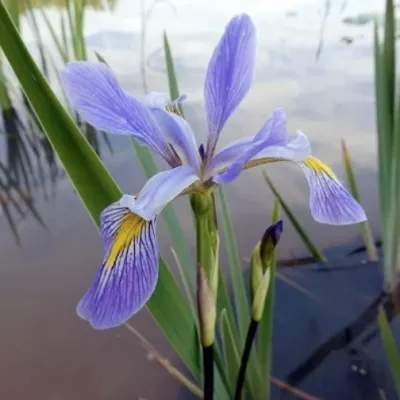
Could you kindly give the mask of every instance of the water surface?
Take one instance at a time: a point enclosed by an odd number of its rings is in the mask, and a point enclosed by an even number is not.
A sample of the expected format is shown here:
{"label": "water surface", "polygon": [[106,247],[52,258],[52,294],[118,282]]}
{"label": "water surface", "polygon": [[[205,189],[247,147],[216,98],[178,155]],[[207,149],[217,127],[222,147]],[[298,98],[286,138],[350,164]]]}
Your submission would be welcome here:
{"label": "water surface", "polygon": [[[155,7],[147,26],[146,52],[147,60],[146,81],[150,90],[168,91],[161,42],[163,30],[167,31],[173,49],[181,91],[189,96],[185,111],[200,140],[205,137],[205,123],[202,100],[203,81],[209,57],[226,23],[233,14],[245,11],[252,16],[258,32],[257,63],[254,86],[221,135],[220,147],[239,137],[255,133],[275,107],[283,107],[288,115],[289,128],[294,132],[300,129],[311,138],[315,155],[331,165],[340,178],[344,179],[339,140],[345,139],[353,159],[362,198],[374,232],[378,238],[375,126],[371,24],[357,26],[341,23],[344,17],[382,10],[383,2],[371,1],[332,2],[328,9],[326,1],[239,1],[221,0],[217,2],[197,1],[174,1],[172,6],[161,3]],[[146,353],[135,338],[123,328],[97,333],[75,315],[76,302],[86,289],[101,260],[101,246],[98,234],[66,177],[57,179],[54,195],[45,200],[40,190],[35,197],[35,206],[48,227],[45,231],[31,216],[16,221],[23,245],[17,247],[5,218],[0,216],[0,290],[3,300],[1,311],[3,325],[0,370],[0,398],[15,399],[29,397],[35,400],[73,399],[167,399],[187,395],[160,367],[147,359]],[[310,354],[315,346],[356,318],[379,293],[382,285],[379,266],[367,266],[365,271],[317,274],[309,269],[286,269],[281,272],[288,280],[278,283],[277,327],[280,339],[276,341],[274,373],[283,379]],[[88,11],[86,25],[88,53],[94,61],[96,50],[107,60],[125,89],[136,95],[143,95],[143,81],[140,71],[140,8],[138,2],[120,0],[112,11]],[[267,171],[320,249],[327,249],[332,259],[343,265],[346,252],[361,244],[358,227],[331,227],[314,223],[308,211],[308,189],[300,170],[294,166],[272,165]],[[245,266],[254,245],[269,223],[273,199],[258,170],[250,170],[226,188],[239,247]],[[341,352],[341,361],[328,362],[301,385],[315,395],[325,399],[354,398],[362,391],[357,379],[346,380],[352,364]],[[141,189],[144,179],[126,138],[111,138],[116,152],[112,156],[106,147],[102,145],[102,157],[125,192],[134,193]],[[165,356],[175,361],[175,356],[147,312],[143,311],[131,322],[149,337]],[[292,227],[287,222],[280,248],[281,259],[309,255]],[[191,220],[184,200],[178,200],[176,207],[182,227],[189,240],[193,239]],[[162,226],[159,233],[163,255],[170,259],[170,241]],[[33,53],[38,55],[29,25],[25,20],[21,29]],[[57,22],[60,10],[48,8],[48,16]],[[50,35],[42,24],[41,31],[51,51]],[[372,351],[372,358],[384,361],[381,352]],[[339,371],[338,382],[332,378],[332,371]],[[362,257],[350,260],[347,265],[359,263]],[[290,362],[281,362],[288,354],[293,356]],[[369,345],[379,347],[379,341],[375,340]]]}

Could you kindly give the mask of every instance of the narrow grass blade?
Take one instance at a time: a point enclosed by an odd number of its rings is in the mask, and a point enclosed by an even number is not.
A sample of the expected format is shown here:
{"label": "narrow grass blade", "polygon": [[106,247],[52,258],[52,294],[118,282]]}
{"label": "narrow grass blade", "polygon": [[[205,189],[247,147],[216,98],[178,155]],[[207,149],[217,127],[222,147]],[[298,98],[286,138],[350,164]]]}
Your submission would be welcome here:
{"label": "narrow grass blade", "polygon": [[64,63],[67,63],[69,60],[68,54],[66,50],[63,46],[63,44],[59,39],[47,15],[43,9],[39,7],[39,12],[40,12],[47,27],[49,31],[53,41],[57,49],[58,53],[60,57]]}
{"label": "narrow grass blade", "polygon": [[[272,355],[272,338],[274,314],[275,292],[275,283],[277,263],[276,251],[275,250],[270,267],[271,274],[270,277],[270,284],[267,296],[264,310],[262,318],[259,324],[258,332],[257,349],[261,379],[264,384],[260,398],[266,399],[270,399],[270,383]],[[276,198],[274,205],[271,221],[271,224],[275,224],[280,218],[280,208],[281,202]]]}
{"label": "narrow grass blade", "polygon": [[183,287],[187,300],[191,308],[195,320],[197,319],[195,299],[194,297],[194,293],[192,292],[191,287],[188,281],[182,265],[176,252],[173,247],[171,247],[171,251],[173,255],[178,271]]}
{"label": "narrow grass blade", "polygon": [[95,54],[99,62],[101,62],[107,65],[108,65],[106,61],[102,55],[96,51],[94,51]]}
{"label": "narrow grass blade", "polygon": [[42,72],[43,72],[46,77],[48,77],[48,68],[44,47],[42,36],[40,31],[35,13],[30,0],[25,0],[26,6],[27,6],[29,10],[29,14],[32,27],[32,29],[36,37],[41,63]]}
{"label": "narrow grass blade", "polygon": [[[169,89],[170,93],[170,99],[173,100],[177,99],[180,96],[179,91],[175,68],[171,52],[169,41],[165,31],[163,37],[165,59],[167,72]],[[181,114],[183,115],[183,111],[181,106],[179,103],[178,107]]]}
{"label": "narrow grass blade", "polygon": [[[216,196],[218,199],[222,229],[225,239],[228,262],[233,292],[232,298],[235,320],[228,314],[231,326],[239,327],[235,332],[234,339],[238,348],[243,349],[247,333],[248,326],[250,322],[250,313],[249,302],[247,297],[245,283],[236,241],[229,213],[228,205],[225,194],[222,187],[218,187]],[[261,383],[259,372],[257,369],[257,359],[253,351],[250,355],[250,360],[247,368],[246,381],[246,385],[254,397],[259,393]],[[231,354],[230,358],[235,357]],[[226,367],[229,368],[228,364]]]}
{"label": "narrow grass blade", "polygon": [[3,55],[1,51],[0,53],[0,111],[2,111],[11,107],[11,102],[9,94],[7,88],[7,79],[4,73],[3,68]]}
{"label": "narrow grass blade", "polygon": [[101,133],[103,140],[107,147],[110,153],[112,154],[114,153],[114,149],[108,136],[105,132],[101,132]]}
{"label": "narrow grass blade", "polygon": [[384,349],[394,381],[396,388],[397,394],[400,398],[400,355],[397,347],[396,342],[391,331],[384,309],[380,306],[378,310],[378,322],[379,326]]}
{"label": "narrow grass blade", "polygon": [[[346,172],[348,184],[351,193],[356,200],[361,204],[361,200],[352,164],[350,155],[344,140],[341,141],[342,152],[342,156],[343,162]],[[367,250],[368,258],[371,261],[377,261],[378,257],[377,249],[375,245],[374,239],[368,221],[366,221],[359,224],[361,233]]]}
{"label": "narrow grass blade", "polygon": [[263,171],[263,175],[265,180],[273,193],[280,203],[285,213],[299,235],[303,242],[306,247],[315,258],[320,261],[325,262],[327,261],[325,257],[322,253],[313,242],[309,235],[305,231],[302,227],[295,214],[291,211],[289,207],[282,197],[265,171]]}
{"label": "narrow grass blade", "polygon": [[76,31],[76,22],[74,16],[74,1],[72,0],[66,0],[67,4],[67,11],[68,23],[70,30],[70,36],[72,44],[72,49],[73,57],[78,60],[79,60],[79,48],[77,40]]}
{"label": "narrow grass blade", "polygon": [[18,31],[20,28],[20,1],[10,0],[4,0],[4,3],[11,17],[14,24]]}
{"label": "narrow grass blade", "polygon": [[74,34],[76,39],[77,59],[82,60],[86,60],[87,58],[85,42],[84,37],[84,17],[86,4],[86,0],[75,0],[73,4],[74,4],[74,24],[75,30]]}
{"label": "narrow grass blade", "polygon": [[243,276],[243,272],[233,229],[229,213],[228,205],[224,191],[222,187],[217,187],[217,196],[221,213],[222,229],[226,243],[226,249],[233,290],[233,298],[238,324],[239,343],[243,344],[245,340],[250,317],[249,310],[249,302],[246,294],[245,283]]}
{"label": "narrow grass blade", "polygon": [[400,148],[400,127],[399,118],[395,109],[399,107],[396,91],[396,60],[395,47],[396,32],[393,0],[387,0],[384,24],[384,37],[381,45],[378,33],[377,22],[375,22],[374,29],[375,82],[376,92],[376,109],[378,133],[378,142],[379,190],[383,257],[384,261],[385,290],[393,290],[398,282],[398,271],[400,260],[400,244],[398,238],[400,234],[400,212],[398,202],[400,191],[399,174],[400,162],[398,153]]}
{"label": "narrow grass blade", "polygon": [[395,50],[396,32],[393,0],[386,0],[386,4],[384,36],[384,45],[383,45],[385,64],[385,74],[388,93],[388,111],[391,117],[390,120],[391,125],[389,127],[388,131],[392,132],[393,136],[393,119],[395,107],[396,74],[396,55]]}
{"label": "narrow grass blade", "polygon": [[[393,286],[397,284],[400,268],[400,205],[399,201],[400,197],[400,120],[400,86],[396,79],[396,75],[394,75],[392,79],[394,86],[394,93],[395,99],[394,103],[393,140],[392,146],[391,181],[392,194],[391,192],[391,217],[393,220],[392,227],[391,244],[392,246],[390,259],[395,271],[394,275],[397,277],[397,281],[393,281]],[[394,14],[394,9],[392,8],[390,17],[392,18],[394,36],[396,34],[396,21]],[[388,1],[387,7],[393,6],[393,1]],[[396,53],[393,56],[394,64],[396,60]],[[396,67],[392,73],[396,74]],[[396,37],[393,36],[392,40],[395,41]],[[396,46],[394,42],[394,51],[396,50]]]}
{"label": "narrow grass blade", "polygon": [[66,18],[64,13],[61,13],[60,15],[60,19],[62,46],[64,53],[67,57],[69,60],[70,50],[70,45],[68,41],[67,27],[66,24]]}
{"label": "narrow grass blade", "polygon": [[236,385],[236,381],[240,365],[240,354],[238,349],[236,345],[235,334],[229,320],[226,309],[222,309],[220,315],[220,328],[223,351],[224,358],[224,362],[227,370],[227,374],[229,382],[229,386],[232,390],[231,396],[233,393],[233,391]]}
{"label": "narrow grass blade", "polygon": [[[113,179],[69,115],[62,106],[34,62],[11,20],[1,0],[0,2],[0,44],[37,116],[66,170],[88,212],[97,226],[99,225],[99,217],[102,210],[111,203],[120,198],[121,192]],[[200,368],[196,328],[191,311],[178,286],[164,261],[160,258],[159,277],[157,287],[147,307],[171,343],[173,347],[195,377],[200,380]],[[216,374],[216,394],[222,399],[227,399],[227,393],[219,374]]]}

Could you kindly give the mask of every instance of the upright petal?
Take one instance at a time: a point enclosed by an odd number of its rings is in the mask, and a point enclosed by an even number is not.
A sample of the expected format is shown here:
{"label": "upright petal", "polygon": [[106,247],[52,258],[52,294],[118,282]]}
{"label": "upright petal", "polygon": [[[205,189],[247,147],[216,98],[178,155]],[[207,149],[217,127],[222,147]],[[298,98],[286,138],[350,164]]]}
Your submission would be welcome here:
{"label": "upright petal", "polygon": [[170,151],[161,137],[158,127],[148,108],[135,98],[125,93],[120,87],[117,80],[109,67],[102,63],[78,62],[71,62],[61,71],[61,79],[68,98],[74,108],[82,117],[86,121],[98,129],[110,133],[133,135],[140,143],[149,146],[166,158],[170,157]]}
{"label": "upright petal", "polygon": [[287,145],[267,145],[262,148],[255,156],[252,156],[250,160],[255,162],[259,164],[264,160],[267,162],[271,162],[271,159],[276,159],[292,161],[299,162],[297,161],[302,161],[311,155],[311,145],[309,140],[307,136],[302,132],[298,131],[292,139],[288,141]]}
{"label": "upright petal", "polygon": [[132,213],[128,208],[121,206],[120,202],[116,202],[105,209],[101,216],[101,230],[105,251],[104,259],[92,285],[80,301],[77,308],[78,315],[89,322],[95,329],[102,329],[114,327],[122,324],[143,307],[154,291],[158,275],[158,258],[155,231],[155,219],[147,221]]}
{"label": "upright petal", "polygon": [[[230,182],[238,177],[244,168],[270,162],[279,160],[302,161],[307,157],[311,155],[311,147],[307,137],[303,133],[299,132],[292,140],[288,141],[288,134],[286,124],[286,117],[282,109],[276,109],[260,130],[254,137],[250,145],[242,145],[242,152],[227,168],[216,173],[213,179],[215,182],[220,184]],[[217,154],[214,159],[222,159],[221,155]],[[233,147],[229,153],[233,153]],[[236,150],[240,150],[239,145]]]}
{"label": "upright petal", "polygon": [[214,156],[206,166],[206,172],[205,174],[207,178],[212,176],[224,170],[229,166],[235,161],[239,159],[249,148],[251,148],[254,142],[254,137],[247,137],[236,140],[229,145],[224,148]]}
{"label": "upright petal", "polygon": [[207,155],[210,158],[215,148],[219,133],[229,117],[233,112],[247,93],[252,83],[255,60],[256,38],[255,28],[249,16],[244,14],[235,17],[230,21],[211,58],[206,76],[204,89],[205,107],[208,125],[208,134]]}
{"label": "upright petal", "polygon": [[125,196],[122,200],[124,205],[128,207],[132,212],[139,215],[146,220],[151,220],[170,202],[193,183],[199,179],[194,169],[187,165],[183,165],[173,169],[161,172],[152,177],[145,185],[137,197],[129,196]]}
{"label": "upright petal", "polygon": [[304,172],[310,188],[310,205],[311,213],[314,219],[319,222],[334,225],[344,225],[358,223],[367,220],[365,212],[361,206],[342,185],[335,176],[328,166],[318,159],[314,157],[308,157],[305,161],[298,163]]}
{"label": "upright petal", "polygon": [[255,141],[265,141],[266,145],[271,146],[286,146],[288,142],[288,138],[286,116],[284,112],[281,108],[277,108],[272,112],[272,116],[267,121],[260,130],[255,137]]}
{"label": "upright petal", "polygon": [[[243,138],[236,141],[222,150],[216,155],[212,159],[207,166],[207,174],[211,176],[220,173],[228,167],[224,176],[217,177],[215,181],[219,183],[225,183],[234,179],[241,171],[246,163],[251,159],[260,157],[260,153],[266,154],[275,154],[280,153],[280,157],[286,150],[287,156],[294,156],[292,149],[298,149],[297,137],[288,144],[288,135],[286,125],[286,117],[282,109],[275,109],[270,117],[254,137]],[[302,160],[311,153],[307,153],[301,160]]]}
{"label": "upright petal", "polygon": [[[190,126],[185,119],[178,115],[179,110],[176,106],[176,103],[170,103],[167,94],[153,92],[146,96],[145,100],[149,107],[157,123],[165,141],[172,145],[182,163],[191,165],[194,169],[199,170],[200,166],[200,158],[194,134]],[[177,113],[173,112],[177,110]]]}

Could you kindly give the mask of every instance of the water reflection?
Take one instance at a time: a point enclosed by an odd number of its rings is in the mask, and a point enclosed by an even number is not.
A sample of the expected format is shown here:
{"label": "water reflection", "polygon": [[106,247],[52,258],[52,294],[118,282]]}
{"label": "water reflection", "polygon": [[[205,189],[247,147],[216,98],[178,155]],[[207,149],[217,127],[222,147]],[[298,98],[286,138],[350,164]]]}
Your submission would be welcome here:
{"label": "water reflection", "polygon": [[[138,96],[145,90],[167,90],[161,39],[163,30],[167,29],[176,61],[181,91],[190,95],[185,111],[200,137],[204,134],[202,84],[209,55],[225,22],[234,12],[247,11],[253,16],[259,32],[259,45],[255,87],[231,121],[221,138],[221,145],[257,130],[273,107],[282,105],[287,111],[291,130],[300,128],[310,135],[317,155],[328,161],[343,178],[343,170],[340,164],[340,138],[344,137],[353,156],[361,190],[374,232],[378,232],[375,167],[375,133],[371,35],[368,25],[344,24],[343,20],[359,13],[377,12],[375,4],[358,1],[334,3],[329,1],[233,2],[216,2],[212,11],[200,1],[174,1],[176,13],[167,5],[156,6],[148,20],[139,2],[121,0],[111,4],[114,14],[88,9],[86,16],[86,41],[88,58],[94,60],[96,50],[111,64],[124,88]],[[22,223],[24,247],[19,251],[11,250],[10,239],[0,231],[0,264],[5,266],[0,272],[0,293],[16,307],[2,311],[2,322],[11,329],[2,333],[10,348],[19,348],[18,358],[13,350],[6,352],[0,365],[5,382],[0,387],[0,398],[15,392],[15,398],[51,399],[62,393],[68,398],[83,399],[135,398],[141,396],[153,399],[187,397],[165,372],[148,361],[136,342],[122,329],[99,334],[77,319],[74,312],[76,301],[86,288],[100,260],[101,246],[97,234],[44,137],[28,110],[21,119],[23,127],[9,125],[10,136],[4,136],[6,152],[0,157],[0,187],[5,221],[13,221],[16,237],[20,220],[25,217],[30,223]],[[306,184],[294,168],[270,168],[269,173],[319,247],[328,250],[331,267],[301,265],[299,255],[311,263],[295,231],[287,224],[281,247],[282,267],[278,283],[274,360],[274,375],[324,399],[368,398],[366,392],[378,399],[377,390],[391,393],[391,384],[380,348],[375,321],[377,304],[383,304],[395,330],[397,313],[390,300],[381,291],[380,266],[361,263],[365,253],[355,253],[352,266],[345,254],[361,244],[357,228],[328,228],[314,223],[308,213]],[[250,171],[227,189],[235,227],[250,227],[238,231],[239,251],[246,259],[269,219],[272,197],[261,183],[260,171]],[[126,192],[136,192],[144,180],[126,138],[108,138],[84,125],[88,138]],[[45,70],[51,41],[48,30],[40,18],[36,35],[31,16],[27,14],[22,22],[24,34],[39,62]],[[174,354],[147,314],[142,312],[133,322],[172,361],[176,361]],[[193,232],[187,207],[181,201],[179,219],[191,244]],[[169,255],[169,239],[161,228],[160,236],[162,253]],[[51,7],[45,10],[51,21],[59,21],[60,10]],[[47,62],[48,77],[57,89],[57,81],[52,64]],[[50,233],[39,228],[40,221],[47,223]],[[143,20],[147,21],[145,42],[143,36]],[[43,201],[52,199],[57,190],[57,199],[50,204]],[[279,398],[284,393],[275,389],[274,398]],[[15,384],[23,378],[24,388]],[[98,7],[106,2],[91,2]],[[52,2],[62,7],[64,1]],[[56,22],[53,27],[62,34]],[[40,361],[42,371],[35,368]]]}
{"label": "water reflection", "polygon": [[[9,102],[2,110],[4,152],[0,160],[0,200],[2,210],[17,243],[22,243],[18,228],[17,218],[23,219],[30,214],[43,228],[45,225],[35,206],[35,194],[42,191],[45,199],[48,199],[47,186],[54,188],[55,181],[59,172],[53,151],[43,133],[38,127],[37,122],[29,107],[23,109],[19,111]],[[23,122],[28,120],[29,124]],[[25,107],[29,103],[25,102]],[[26,115],[22,114],[24,110]]]}
{"label": "water reflection", "polygon": [[[71,0],[15,0],[19,2],[22,12],[25,12],[27,10],[44,7],[55,7],[61,9],[66,8],[68,3]],[[84,2],[86,7],[92,8],[96,10],[108,10],[112,11],[116,6],[119,0],[73,0],[79,2]]]}

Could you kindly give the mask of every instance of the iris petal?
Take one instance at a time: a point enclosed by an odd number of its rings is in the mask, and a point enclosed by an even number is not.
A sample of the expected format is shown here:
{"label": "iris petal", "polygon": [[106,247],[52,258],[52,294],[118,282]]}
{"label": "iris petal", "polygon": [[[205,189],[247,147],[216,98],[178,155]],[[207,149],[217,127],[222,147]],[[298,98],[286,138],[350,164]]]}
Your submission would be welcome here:
{"label": "iris petal", "polygon": [[367,219],[364,209],[360,205],[343,186],[337,179],[332,171],[321,161],[314,157],[309,157],[304,162],[298,163],[304,172],[310,188],[310,205],[311,213],[314,219],[319,222],[334,225],[344,225],[358,223]]}
{"label": "iris petal", "polygon": [[78,62],[71,62],[61,71],[61,79],[68,98],[72,106],[82,117],[86,121],[98,129],[110,133],[133,135],[140,143],[151,147],[165,158],[170,158],[170,152],[162,138],[157,125],[148,108],[135,98],[125,93],[120,87],[117,80],[109,67],[102,63]]}
{"label": "iris petal", "polygon": [[[311,146],[307,137],[303,133],[298,132],[296,137],[289,141],[286,125],[286,119],[285,115],[281,109],[276,109],[268,120],[254,137],[251,143],[244,142],[236,146],[225,152],[224,158],[219,153],[214,158],[220,160],[218,165],[225,166],[221,163],[231,153],[236,157],[230,165],[225,170],[218,173],[213,178],[214,182],[222,184],[230,182],[237,178],[245,167],[253,166],[278,160],[302,161],[307,157],[311,155]],[[214,165],[213,172],[219,167]],[[214,159],[212,164],[217,164]],[[235,149],[237,154],[233,154]]]}
{"label": "iris petal", "polygon": [[191,165],[195,169],[199,170],[200,166],[200,157],[197,148],[196,140],[193,132],[190,126],[183,117],[172,112],[166,111],[170,103],[167,95],[162,93],[153,92],[146,96],[145,102],[148,104],[153,116],[157,122],[164,139],[173,146],[182,163]]}
{"label": "iris petal", "polygon": [[233,142],[229,145],[224,148],[214,156],[207,166],[206,171],[207,177],[212,176],[217,173],[223,170],[237,160],[252,146],[255,137],[246,137],[237,140]]}
{"label": "iris petal", "polygon": [[[288,143],[288,135],[286,125],[286,117],[282,109],[274,109],[271,117],[266,122],[255,136],[241,139],[228,146],[215,155],[207,167],[207,173],[210,175],[218,175],[214,181],[220,183],[226,183],[231,181],[238,176],[245,165],[249,160],[267,157],[296,159],[295,161],[302,160],[312,153],[306,136],[301,134],[305,139],[297,137]],[[306,153],[302,150],[302,154],[299,154],[301,148],[306,148]],[[228,168],[223,175],[217,174]],[[299,140],[303,141],[300,144]]]}
{"label": "iris petal", "polygon": [[122,200],[124,205],[126,205],[134,213],[139,215],[146,220],[151,220],[172,200],[193,183],[199,179],[194,169],[187,165],[183,165],[169,170],[158,173],[148,180],[139,194],[136,199],[132,196],[124,196]]}
{"label": "iris petal", "polygon": [[80,317],[86,320],[96,329],[104,329],[114,327],[122,324],[143,307],[155,289],[158,275],[158,259],[155,229],[155,219],[151,221],[146,221],[126,208],[121,206],[117,201],[105,209],[101,216],[101,229],[105,250],[105,255],[102,265],[89,289],[80,301],[77,308],[77,312]]}
{"label": "iris petal", "polygon": [[284,112],[281,108],[278,108],[273,111],[271,116],[260,130],[255,137],[255,141],[266,141],[266,145],[271,146],[283,146],[287,145],[288,141],[287,124],[286,120],[286,116]]}
{"label": "iris petal", "polygon": [[251,160],[258,160],[262,161],[264,158],[268,163],[268,159],[280,159],[298,162],[303,160],[311,155],[311,146],[310,142],[308,138],[305,134],[298,130],[295,137],[294,137],[285,145],[280,146],[278,145],[264,146],[255,156],[251,157]]}
{"label": "iris petal", "polygon": [[207,154],[210,157],[214,151],[219,134],[227,120],[248,92],[252,82],[254,72],[256,40],[255,28],[249,16],[244,14],[235,17],[229,22],[221,39],[214,51],[208,66],[204,89],[205,106],[208,125],[208,135]]}

